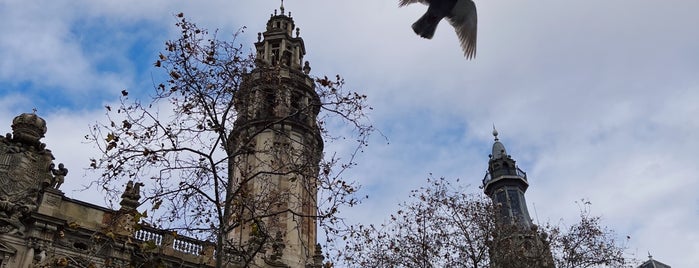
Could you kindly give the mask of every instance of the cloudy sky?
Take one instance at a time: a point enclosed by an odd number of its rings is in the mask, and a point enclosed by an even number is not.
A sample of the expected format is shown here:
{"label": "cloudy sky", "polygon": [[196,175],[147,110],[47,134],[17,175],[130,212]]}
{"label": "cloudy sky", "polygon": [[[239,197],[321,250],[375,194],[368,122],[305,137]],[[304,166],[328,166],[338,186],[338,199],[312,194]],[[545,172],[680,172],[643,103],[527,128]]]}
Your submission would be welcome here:
{"label": "cloudy sky", "polygon": [[[479,18],[477,58],[465,61],[452,27],[443,22],[433,40],[420,39],[409,27],[427,9],[417,4],[399,9],[395,0],[355,0],[351,1],[287,0],[285,5],[301,29],[314,75],[344,75],[349,87],[370,95],[372,123],[387,137],[376,135],[351,174],[371,197],[358,208],[345,211],[345,215],[366,223],[380,223],[411,190],[424,184],[429,176],[462,179],[474,193],[483,177],[492,143],[492,124],[496,125],[508,152],[528,174],[531,186],[526,194],[530,211],[540,221],[572,223],[579,209],[575,202],[583,197],[592,202],[592,211],[621,236],[631,235],[630,252],[645,260],[648,251],[656,258],[674,267],[699,267],[699,138],[699,15],[699,0],[652,1],[648,0],[477,0]],[[12,117],[35,108],[49,122],[45,142],[70,171],[64,190],[67,196],[102,204],[98,191],[76,192],[96,175],[85,171],[89,158],[97,156],[91,145],[82,142],[89,123],[104,119],[103,105],[115,102],[122,88],[129,90],[131,98],[147,99],[159,74],[152,65],[165,40],[175,37],[173,13],[184,12],[190,19],[225,36],[247,25],[242,44],[251,45],[274,9],[279,7],[279,0],[175,1],[167,0],[55,1],[1,0],[0,13],[0,133],[10,132]]]}

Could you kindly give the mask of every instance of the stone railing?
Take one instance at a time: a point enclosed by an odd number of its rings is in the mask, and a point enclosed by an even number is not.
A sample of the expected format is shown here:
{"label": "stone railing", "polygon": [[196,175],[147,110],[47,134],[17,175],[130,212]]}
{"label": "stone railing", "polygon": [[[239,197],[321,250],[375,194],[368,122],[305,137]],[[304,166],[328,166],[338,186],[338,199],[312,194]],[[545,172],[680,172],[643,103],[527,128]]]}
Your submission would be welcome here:
{"label": "stone railing", "polygon": [[143,227],[139,230],[134,233],[134,237],[136,240],[143,241],[153,241],[156,246],[161,246],[162,244],[163,237],[162,232],[156,232],[160,230],[154,231],[150,229],[143,229]]}
{"label": "stone railing", "polygon": [[[203,254],[204,250],[204,246],[202,242],[194,239],[183,237],[179,237],[174,239],[172,247],[176,250],[180,252],[197,255]],[[209,242],[204,242],[207,243]]]}
{"label": "stone railing", "polygon": [[527,177],[526,172],[525,172],[518,167],[513,167],[515,168],[503,169],[499,169],[493,174],[489,173],[491,172],[486,172],[486,173],[483,179],[483,185],[487,184],[490,180],[498,178],[505,175],[515,176],[519,177],[525,181],[527,181]]}
{"label": "stone railing", "polygon": [[188,259],[188,261],[202,263],[210,263],[214,258],[214,252],[215,246],[212,242],[199,240],[184,236],[178,235],[171,231],[163,230],[145,226],[141,226],[141,228],[133,234],[133,238],[138,241],[152,241],[157,246],[160,253],[169,256],[173,256],[184,259]]}

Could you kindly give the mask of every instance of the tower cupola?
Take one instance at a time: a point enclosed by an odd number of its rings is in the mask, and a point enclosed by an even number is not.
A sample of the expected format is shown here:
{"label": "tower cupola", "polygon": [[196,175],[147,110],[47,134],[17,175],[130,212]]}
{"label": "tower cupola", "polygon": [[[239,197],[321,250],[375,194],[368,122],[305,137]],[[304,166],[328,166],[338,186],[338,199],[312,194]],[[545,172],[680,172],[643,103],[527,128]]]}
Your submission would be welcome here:
{"label": "tower cupola", "polygon": [[306,52],[303,40],[300,37],[300,30],[295,24],[290,12],[286,13],[284,7],[283,0],[278,13],[276,9],[268,21],[266,27],[266,31],[262,33],[258,33],[258,38],[255,44],[257,55],[256,59],[258,64],[274,66],[280,65],[289,67],[293,69],[310,71],[310,67],[308,63],[302,62]]}
{"label": "tower cupola", "polygon": [[515,161],[507,152],[503,143],[499,140],[497,131],[494,127],[493,134],[495,140],[492,149],[492,154],[489,155],[489,163],[488,170],[483,180],[483,187],[485,194],[489,196],[496,205],[500,207],[500,219],[506,222],[514,223],[529,228],[532,224],[528,212],[524,196],[524,194],[529,186],[526,173],[517,167]]}

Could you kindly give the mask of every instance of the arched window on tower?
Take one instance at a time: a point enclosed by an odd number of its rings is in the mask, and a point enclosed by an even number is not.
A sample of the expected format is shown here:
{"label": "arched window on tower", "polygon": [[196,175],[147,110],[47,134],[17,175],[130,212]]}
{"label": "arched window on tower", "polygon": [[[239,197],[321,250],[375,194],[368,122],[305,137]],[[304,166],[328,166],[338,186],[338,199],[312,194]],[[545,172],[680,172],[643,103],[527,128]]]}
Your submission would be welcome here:
{"label": "arched window on tower", "polygon": [[294,91],[292,93],[290,107],[290,113],[292,117],[294,120],[303,122],[305,119],[304,111],[302,111],[302,105],[301,100],[302,102],[301,94],[298,92]]}
{"label": "arched window on tower", "polygon": [[521,222],[522,215],[522,211],[521,204],[518,192],[518,190],[514,189],[511,189],[507,190],[510,205],[511,205],[512,218],[515,223],[520,222]]}
{"label": "arched window on tower", "polygon": [[291,64],[291,52],[287,50],[288,51],[284,51],[284,53],[282,57],[282,65],[285,66],[290,66]]}
{"label": "arched window on tower", "polygon": [[496,204],[498,207],[500,214],[500,219],[504,221],[505,222],[509,222],[509,208],[507,200],[506,192],[503,190],[496,192]]}
{"label": "arched window on tower", "polygon": [[273,111],[274,111],[275,102],[276,100],[274,92],[272,89],[266,88],[268,89],[263,89],[259,91],[259,103],[257,113],[257,117],[260,118],[269,117],[274,115]]}
{"label": "arched window on tower", "polygon": [[274,66],[276,66],[280,58],[280,45],[278,44],[272,44],[271,57],[271,64]]}

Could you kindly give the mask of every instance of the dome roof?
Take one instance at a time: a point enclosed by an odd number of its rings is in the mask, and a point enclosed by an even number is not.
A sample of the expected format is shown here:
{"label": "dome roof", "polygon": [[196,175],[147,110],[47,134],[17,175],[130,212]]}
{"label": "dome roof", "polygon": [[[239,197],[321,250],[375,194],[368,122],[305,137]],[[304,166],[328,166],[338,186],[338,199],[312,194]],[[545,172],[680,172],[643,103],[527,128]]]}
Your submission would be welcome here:
{"label": "dome roof", "polygon": [[497,159],[502,158],[507,156],[507,153],[504,146],[500,141],[496,141],[493,145],[492,152],[492,159]]}

